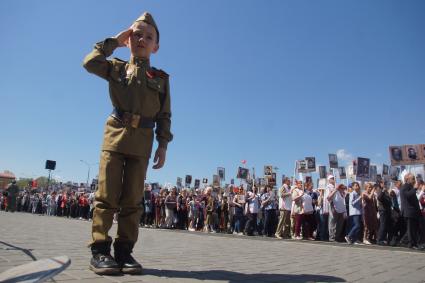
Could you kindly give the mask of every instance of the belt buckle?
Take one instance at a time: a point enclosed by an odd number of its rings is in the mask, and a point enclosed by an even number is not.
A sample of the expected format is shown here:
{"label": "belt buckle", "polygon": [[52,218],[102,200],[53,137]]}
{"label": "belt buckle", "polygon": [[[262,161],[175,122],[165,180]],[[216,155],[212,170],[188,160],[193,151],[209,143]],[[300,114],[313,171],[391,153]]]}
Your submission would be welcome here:
{"label": "belt buckle", "polygon": [[123,126],[127,127],[131,123],[132,119],[132,115],[130,113],[126,112],[122,114],[121,121],[123,125]]}
{"label": "belt buckle", "polygon": [[131,122],[131,126],[134,128],[138,128],[139,126],[141,116],[139,115],[134,114],[130,117],[132,117]]}

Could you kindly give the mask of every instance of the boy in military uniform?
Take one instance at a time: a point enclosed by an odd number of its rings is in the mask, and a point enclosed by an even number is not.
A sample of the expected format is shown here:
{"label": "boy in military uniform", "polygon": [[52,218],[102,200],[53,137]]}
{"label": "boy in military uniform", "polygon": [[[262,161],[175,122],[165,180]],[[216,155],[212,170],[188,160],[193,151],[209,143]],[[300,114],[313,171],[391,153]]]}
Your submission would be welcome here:
{"label": "boy in military uniform", "polygon": [[[93,51],[84,58],[84,67],[90,72],[108,81],[110,98],[114,108],[106,123],[100,161],[98,190],[95,195],[95,205],[93,215],[91,251],[93,256],[90,263],[90,269],[99,274],[116,274],[120,272],[135,274],[141,273],[142,267],[131,255],[135,243],[138,237],[138,226],[141,213],[141,203],[144,192],[144,182],[153,143],[154,129],[156,123],[155,133],[158,145],[154,158],[154,170],[163,167],[165,161],[167,145],[173,137],[170,131],[171,119],[169,84],[168,75],[163,71],[150,67],[150,55],[157,52],[159,47],[159,30],[152,16],[148,12],[144,14],[136,20],[129,29],[120,33],[115,37],[106,39],[96,44]],[[129,47],[131,54],[129,62],[114,58],[110,60],[107,59],[117,47]],[[117,234],[114,241],[114,259],[111,255],[112,238],[108,234],[113,222],[114,212],[118,212],[118,223]]]}

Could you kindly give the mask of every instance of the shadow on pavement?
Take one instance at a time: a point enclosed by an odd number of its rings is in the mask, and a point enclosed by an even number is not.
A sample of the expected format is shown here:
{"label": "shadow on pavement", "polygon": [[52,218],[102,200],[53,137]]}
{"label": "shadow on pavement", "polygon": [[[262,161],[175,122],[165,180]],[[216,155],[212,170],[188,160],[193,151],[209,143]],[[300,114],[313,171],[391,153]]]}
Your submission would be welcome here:
{"label": "shadow on pavement", "polygon": [[143,269],[143,275],[149,275],[161,277],[189,279],[206,280],[221,280],[233,283],[243,281],[272,282],[346,282],[346,280],[342,278],[333,276],[310,274],[299,274],[295,275],[287,274],[267,274],[263,273],[247,274],[223,270],[191,271],[161,270],[157,269]]}
{"label": "shadow on pavement", "polygon": [[15,246],[2,241],[0,241],[0,244],[2,244],[9,247],[13,250],[19,250],[26,254],[27,255],[33,260],[35,261],[38,259],[32,254],[31,250],[26,249]]}

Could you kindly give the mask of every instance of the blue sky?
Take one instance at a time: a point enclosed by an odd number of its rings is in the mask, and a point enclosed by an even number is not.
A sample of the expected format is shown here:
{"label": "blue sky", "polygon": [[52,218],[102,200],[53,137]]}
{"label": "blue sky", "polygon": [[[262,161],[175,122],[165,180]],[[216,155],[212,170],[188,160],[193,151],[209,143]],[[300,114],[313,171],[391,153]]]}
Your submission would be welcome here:
{"label": "blue sky", "polygon": [[[327,154],[343,150],[339,157],[355,156],[370,157],[375,164],[388,163],[388,145],[425,143],[424,111],[425,97],[425,1],[277,1],[86,1],[38,1],[6,0],[0,2],[0,30],[3,38],[0,47],[0,90],[2,126],[0,142],[0,171],[11,170],[19,177],[35,177],[46,174],[44,163],[46,159],[57,160],[57,168],[53,175],[64,182],[70,180],[85,182],[88,168],[80,160],[95,164],[99,159],[104,123],[111,109],[106,82],[86,72],[82,67],[82,61],[94,44],[125,29],[145,10],[153,13],[161,33],[160,51],[151,58],[152,65],[163,69],[171,75],[171,86],[174,140],[169,146],[166,166],[159,171],[149,169],[147,181],[175,182],[176,177],[191,174],[196,178],[212,178],[218,166],[226,167],[227,180],[234,176],[241,160],[246,158],[247,166],[260,172],[266,163],[280,168],[278,174],[291,174],[295,160],[314,155],[319,164],[327,164]],[[113,55],[125,59],[129,56],[128,49],[119,49]],[[97,165],[93,165],[91,177],[95,175]]]}

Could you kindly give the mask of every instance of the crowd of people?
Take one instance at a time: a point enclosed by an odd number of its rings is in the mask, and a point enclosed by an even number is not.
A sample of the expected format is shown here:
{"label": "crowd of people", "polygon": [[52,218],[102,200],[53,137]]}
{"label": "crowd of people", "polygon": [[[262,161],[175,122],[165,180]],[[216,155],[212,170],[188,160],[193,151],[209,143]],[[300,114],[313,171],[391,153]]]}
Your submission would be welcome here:
{"label": "crowd of people", "polygon": [[0,209],[3,210],[13,212],[27,212],[35,214],[51,216],[62,216],[70,218],[76,218],[88,220],[91,219],[92,208],[93,208],[94,193],[82,192],[68,188],[56,191],[24,189],[23,191],[19,192],[12,198],[10,194],[6,191],[0,197]]}
{"label": "crowd of people", "polygon": [[[367,182],[363,184],[356,182],[351,183],[348,187],[343,184],[336,184],[335,177],[330,174],[327,178],[327,185],[322,188],[313,188],[313,183],[285,178],[281,187],[277,191],[270,186],[231,186],[224,190],[210,187],[193,189],[162,188],[158,191],[153,191],[150,186],[146,186],[144,198],[140,205],[141,209],[140,226],[150,228],[175,229],[213,233],[228,233],[238,235],[271,237],[285,239],[347,242],[351,244],[406,246],[413,249],[425,249],[425,184],[422,180],[416,181],[414,175],[406,174],[403,181],[399,180],[395,181],[388,188],[384,182],[376,183]],[[2,210],[18,211],[90,220],[92,215],[94,196],[94,192],[80,192],[73,190],[66,189],[58,191],[33,193],[27,190],[19,193],[16,198],[16,208],[8,207],[7,194],[2,195],[0,201]]]}

